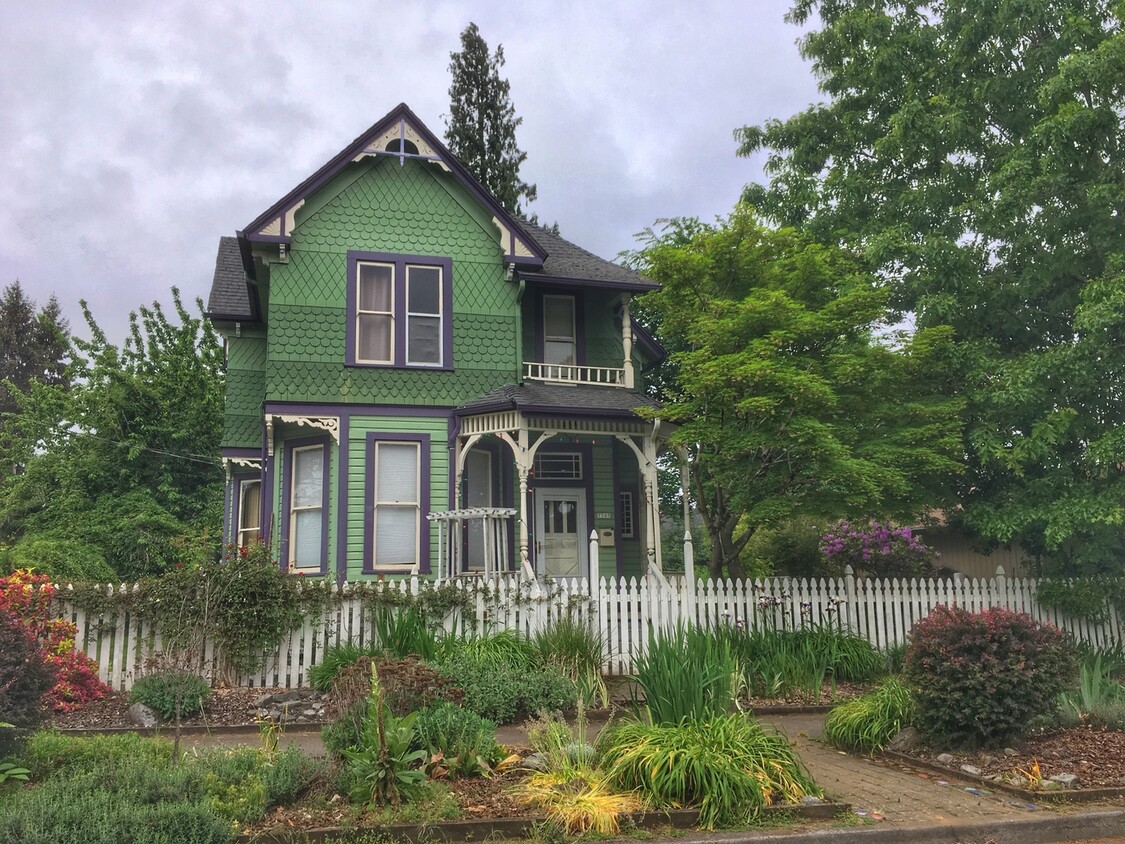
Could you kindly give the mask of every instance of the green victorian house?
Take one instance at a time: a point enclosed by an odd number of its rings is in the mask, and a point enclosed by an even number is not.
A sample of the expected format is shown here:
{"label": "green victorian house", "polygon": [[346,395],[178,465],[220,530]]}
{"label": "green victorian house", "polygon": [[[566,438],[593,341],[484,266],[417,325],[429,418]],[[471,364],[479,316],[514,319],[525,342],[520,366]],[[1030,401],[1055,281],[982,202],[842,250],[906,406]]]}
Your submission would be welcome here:
{"label": "green victorian house", "polygon": [[637,576],[661,565],[655,481],[660,424],[634,412],[654,405],[639,389],[640,373],[664,353],[630,316],[630,298],[657,285],[505,212],[407,107],[401,104],[234,236],[221,238],[207,313],[227,344],[227,380],[223,456],[227,472],[226,533],[229,542],[268,541],[283,566],[298,572],[347,580],[402,574],[456,576],[516,571],[536,577]]}

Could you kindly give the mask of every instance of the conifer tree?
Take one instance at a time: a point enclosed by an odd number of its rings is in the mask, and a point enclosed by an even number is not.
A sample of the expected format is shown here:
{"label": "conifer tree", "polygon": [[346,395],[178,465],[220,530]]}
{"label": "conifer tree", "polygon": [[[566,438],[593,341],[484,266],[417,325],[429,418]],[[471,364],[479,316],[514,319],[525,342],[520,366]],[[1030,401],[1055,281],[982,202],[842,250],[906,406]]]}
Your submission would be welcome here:
{"label": "conifer tree", "polygon": [[499,75],[505,62],[502,44],[491,54],[475,23],[470,23],[461,34],[461,51],[451,53],[450,115],[447,121],[445,138],[450,150],[510,214],[524,215],[521,206],[534,201],[537,195],[536,186],[521,181],[519,170],[527,155],[517,147],[515,131],[523,119],[516,116],[510,97],[510,83]]}
{"label": "conifer tree", "polygon": [[36,303],[27,296],[18,280],[5,288],[0,296],[0,432],[4,429],[10,415],[19,411],[16,393],[26,392],[32,381],[61,385],[66,385],[66,362],[68,355],[68,323],[62,318],[57,299],[53,295],[44,307],[36,311]]}

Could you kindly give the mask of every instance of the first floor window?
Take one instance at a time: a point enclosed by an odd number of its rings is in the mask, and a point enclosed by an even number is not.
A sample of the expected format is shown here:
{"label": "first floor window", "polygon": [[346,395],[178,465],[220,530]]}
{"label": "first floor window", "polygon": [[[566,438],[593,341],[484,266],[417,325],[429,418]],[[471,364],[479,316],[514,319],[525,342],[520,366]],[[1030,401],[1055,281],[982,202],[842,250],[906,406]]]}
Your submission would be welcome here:
{"label": "first floor window", "polygon": [[415,568],[419,562],[419,545],[421,514],[420,444],[415,442],[376,441],[374,457],[374,513],[373,568]]}
{"label": "first floor window", "polygon": [[261,479],[240,480],[239,487],[239,507],[237,527],[237,545],[246,546],[258,541],[261,534],[260,525]]}
{"label": "first floor window", "polygon": [[620,514],[621,538],[635,538],[634,509],[634,496],[633,491],[620,491],[619,498]]}
{"label": "first floor window", "polygon": [[320,445],[292,449],[292,455],[289,524],[289,563],[295,568],[321,568],[323,561],[322,557],[324,521],[324,491],[325,447]]}

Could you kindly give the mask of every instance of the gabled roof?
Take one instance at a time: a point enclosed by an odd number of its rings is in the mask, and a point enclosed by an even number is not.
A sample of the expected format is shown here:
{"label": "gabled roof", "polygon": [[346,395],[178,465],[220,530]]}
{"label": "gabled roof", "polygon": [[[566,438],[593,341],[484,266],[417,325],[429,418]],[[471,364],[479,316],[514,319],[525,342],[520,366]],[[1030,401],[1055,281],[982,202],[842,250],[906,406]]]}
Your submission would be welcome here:
{"label": "gabled roof", "polygon": [[620,387],[560,384],[528,381],[521,385],[506,385],[469,401],[454,410],[455,415],[470,415],[516,409],[522,412],[581,417],[592,416],[635,419],[635,409],[642,407],[660,407],[659,403],[634,390]]}
{"label": "gabled roof", "polygon": [[[525,224],[512,216],[495,200],[403,102],[378,121],[314,173],[247,225],[238,237],[260,242],[288,243],[295,224],[296,213],[308,197],[352,162],[371,156],[387,156],[427,160],[452,173],[493,215],[493,220],[500,230],[506,263],[541,265],[546,255],[542,248],[526,231]],[[418,152],[406,152],[412,146]]]}
{"label": "gabled roof", "polygon": [[601,258],[542,227],[524,221],[524,226],[544,249],[548,256],[540,268],[521,268],[520,276],[528,280],[562,285],[607,287],[638,292],[660,289],[660,285],[629,269]]}
{"label": "gabled roof", "polygon": [[246,280],[242,258],[237,237],[220,237],[213,280],[207,304],[207,316],[213,320],[232,321],[253,320],[257,318],[257,302],[256,295]]}

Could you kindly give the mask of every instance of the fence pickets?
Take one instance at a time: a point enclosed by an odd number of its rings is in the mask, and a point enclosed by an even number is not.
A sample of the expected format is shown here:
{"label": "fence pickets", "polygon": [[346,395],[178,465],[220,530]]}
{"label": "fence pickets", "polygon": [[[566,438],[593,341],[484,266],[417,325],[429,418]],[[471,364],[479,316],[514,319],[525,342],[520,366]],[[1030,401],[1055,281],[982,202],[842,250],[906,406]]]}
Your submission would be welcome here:
{"label": "fence pickets", "polygon": [[[568,614],[579,613],[599,634],[603,642],[605,674],[631,674],[635,657],[642,652],[652,629],[668,629],[679,623],[693,622],[705,626],[736,625],[756,629],[795,629],[811,625],[827,625],[857,634],[881,650],[904,642],[912,626],[940,605],[958,605],[976,611],[989,607],[1007,607],[1067,630],[1078,639],[1099,646],[1122,641],[1122,622],[1111,606],[1108,621],[1097,625],[1084,618],[1069,618],[1036,602],[1036,580],[1007,578],[1000,569],[992,579],[899,580],[837,579],[772,578],[752,581],[702,580],[691,590],[682,578],[604,578],[592,585],[584,578],[553,582],[529,581],[516,574],[491,577],[487,583],[473,577],[453,582],[467,594],[463,604],[442,619],[443,630],[464,634],[484,634],[512,628],[528,638]],[[301,588],[329,588],[334,598],[329,607],[284,637],[278,647],[264,654],[259,670],[220,679],[233,685],[251,687],[307,687],[309,669],[320,661],[327,649],[343,641],[366,645],[376,640],[369,592],[394,589],[415,597],[433,584],[418,577],[394,581],[336,584],[303,584]],[[77,624],[77,645],[98,665],[100,678],[116,689],[129,690],[135,678],[143,676],[161,647],[160,633],[129,612],[92,615],[66,601],[66,588],[56,591],[58,613]],[[213,664],[213,644],[209,641],[201,658],[201,670]],[[109,595],[138,587],[103,587]]]}

